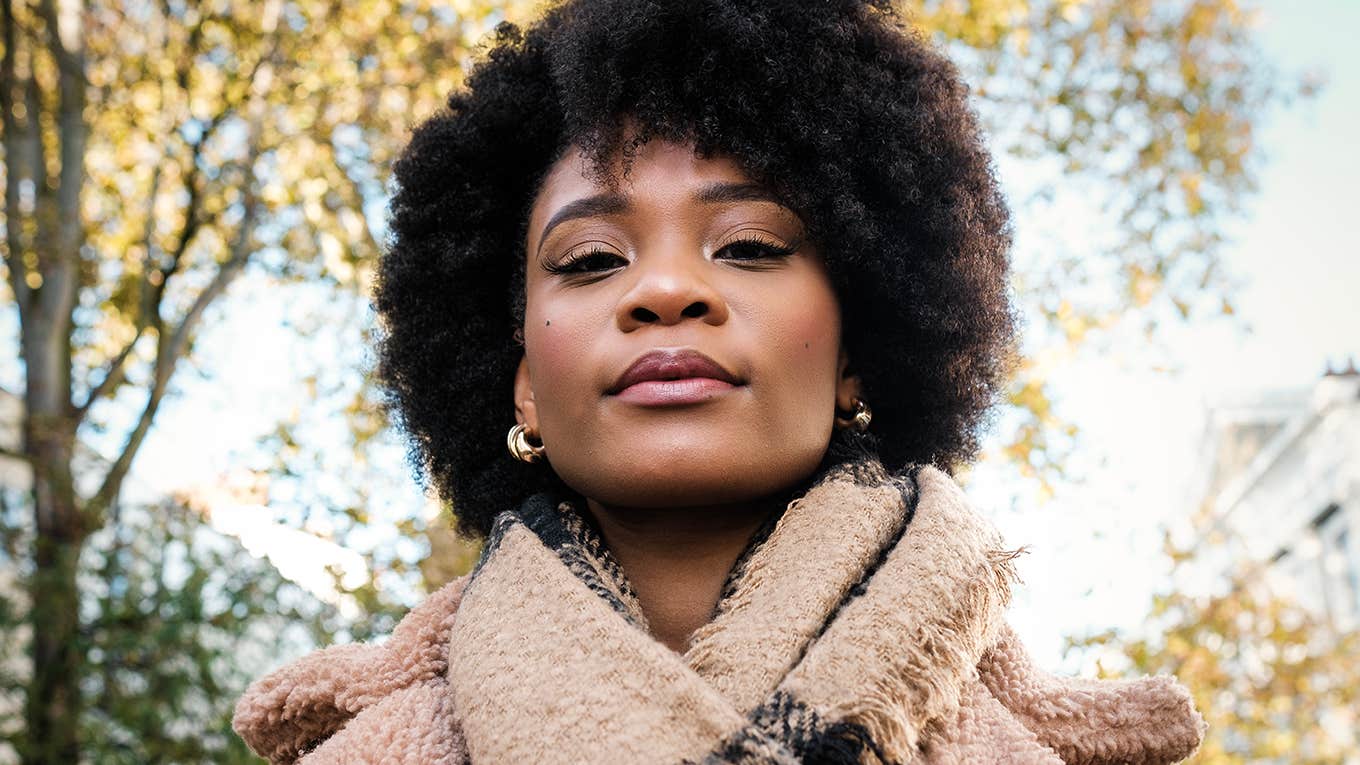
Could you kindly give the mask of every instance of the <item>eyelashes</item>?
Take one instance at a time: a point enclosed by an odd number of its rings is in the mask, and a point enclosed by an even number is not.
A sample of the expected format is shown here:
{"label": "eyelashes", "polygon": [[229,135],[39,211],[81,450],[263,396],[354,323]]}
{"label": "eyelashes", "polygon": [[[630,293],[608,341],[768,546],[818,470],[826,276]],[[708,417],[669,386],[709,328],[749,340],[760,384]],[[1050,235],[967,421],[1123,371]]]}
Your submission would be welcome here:
{"label": "eyelashes", "polygon": [[[626,259],[614,252],[601,248],[598,244],[585,251],[569,255],[560,262],[544,264],[543,269],[550,273],[560,275],[601,275],[627,263]],[[781,260],[795,253],[799,243],[787,246],[759,236],[748,236],[734,240],[714,253],[715,260],[727,252],[731,260],[752,265],[765,264],[772,260]]]}
{"label": "eyelashes", "polygon": [[748,257],[736,257],[735,260],[748,261],[757,261],[767,259],[781,259],[793,254],[798,249],[798,245],[784,246],[759,236],[754,235],[744,238],[740,238],[729,243],[715,253],[715,257],[721,253],[730,251],[744,253]]}
{"label": "eyelashes", "polygon": [[543,268],[550,273],[562,275],[598,272],[604,270],[609,270],[611,261],[627,262],[617,254],[595,245],[583,253],[570,255],[561,262],[544,264]]}

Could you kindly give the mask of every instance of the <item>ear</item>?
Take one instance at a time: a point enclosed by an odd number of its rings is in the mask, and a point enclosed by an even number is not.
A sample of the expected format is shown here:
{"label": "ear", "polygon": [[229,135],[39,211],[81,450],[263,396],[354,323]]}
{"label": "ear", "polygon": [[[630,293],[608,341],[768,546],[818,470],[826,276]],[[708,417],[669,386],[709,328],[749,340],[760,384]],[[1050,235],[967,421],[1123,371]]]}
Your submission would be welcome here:
{"label": "ear", "polygon": [[527,364],[527,357],[522,356],[516,372],[514,384],[514,398],[517,422],[524,424],[527,432],[535,436],[540,433],[537,412]]}
{"label": "ear", "polygon": [[861,383],[858,375],[853,373],[849,365],[849,358],[848,353],[842,345],[839,355],[837,367],[836,394],[836,406],[840,411],[848,412],[853,410],[853,398],[861,396]]}

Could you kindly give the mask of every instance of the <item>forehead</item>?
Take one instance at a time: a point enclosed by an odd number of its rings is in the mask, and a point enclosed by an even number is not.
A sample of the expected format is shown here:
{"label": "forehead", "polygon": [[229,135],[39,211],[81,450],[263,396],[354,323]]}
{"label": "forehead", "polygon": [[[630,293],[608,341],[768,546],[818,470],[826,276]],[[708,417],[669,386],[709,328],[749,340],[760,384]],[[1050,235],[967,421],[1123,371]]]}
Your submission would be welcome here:
{"label": "forehead", "polygon": [[610,172],[618,181],[618,186],[612,189],[592,176],[586,157],[573,145],[550,169],[535,198],[529,221],[530,236],[542,228],[553,211],[574,200],[610,191],[629,197],[651,199],[663,203],[678,203],[690,197],[694,190],[717,182],[746,183],[750,180],[735,159],[722,155],[705,158],[696,156],[692,145],[654,139],[638,148],[627,177],[622,176],[623,160],[618,153],[611,159]]}

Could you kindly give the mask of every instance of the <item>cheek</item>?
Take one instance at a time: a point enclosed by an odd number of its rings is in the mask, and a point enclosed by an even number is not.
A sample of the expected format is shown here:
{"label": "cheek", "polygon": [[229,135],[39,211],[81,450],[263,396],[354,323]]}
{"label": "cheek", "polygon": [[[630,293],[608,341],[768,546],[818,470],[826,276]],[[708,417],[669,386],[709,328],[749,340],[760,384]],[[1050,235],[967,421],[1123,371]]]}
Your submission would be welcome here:
{"label": "cheek", "polygon": [[592,320],[591,312],[580,306],[562,306],[542,301],[527,305],[525,321],[525,351],[539,417],[550,421],[573,410],[573,402],[584,402],[593,395],[597,383],[590,373],[592,367],[586,361],[595,343],[589,328]]}
{"label": "cheek", "polygon": [[789,321],[789,325],[795,334],[795,342],[800,336],[803,340],[801,352],[804,360],[819,369],[834,369],[839,351],[840,329],[839,310],[833,294],[824,291],[802,306],[802,310],[796,311]]}
{"label": "cheek", "polygon": [[815,389],[805,389],[802,395],[816,398],[822,394],[833,395],[834,375],[840,347],[840,328],[839,309],[834,295],[829,287],[798,290],[798,300],[781,300],[774,311],[768,313],[764,330],[766,347],[770,349],[772,367],[779,370],[785,381],[802,386],[817,385]]}
{"label": "cheek", "polygon": [[790,449],[816,449],[824,446],[834,419],[837,364],[840,348],[840,314],[836,297],[830,284],[805,273],[771,286],[771,292],[748,293],[751,331],[744,342],[753,363],[752,390],[756,407],[750,411],[748,426],[755,428],[768,443],[781,443]]}

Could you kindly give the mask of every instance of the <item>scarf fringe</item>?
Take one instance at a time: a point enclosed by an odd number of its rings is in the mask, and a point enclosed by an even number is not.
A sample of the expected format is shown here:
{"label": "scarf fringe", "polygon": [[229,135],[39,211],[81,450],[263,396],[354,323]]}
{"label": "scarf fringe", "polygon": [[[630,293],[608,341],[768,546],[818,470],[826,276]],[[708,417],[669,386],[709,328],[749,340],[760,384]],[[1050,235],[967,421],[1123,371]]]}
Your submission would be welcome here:
{"label": "scarf fringe", "polygon": [[[936,706],[952,714],[960,707],[963,683],[978,681],[977,662],[998,631],[999,623],[993,622],[979,632],[963,618],[916,631],[902,644],[908,658],[901,674],[881,677],[867,693],[850,704],[839,707],[834,711],[864,728],[892,762],[909,762],[918,751],[928,721],[919,712],[928,706]],[[989,550],[985,556],[990,575],[988,585],[976,588],[959,611],[965,614],[999,614],[1010,602],[1013,585],[1021,582],[1014,561],[1028,550],[1024,547],[1014,550]]]}

